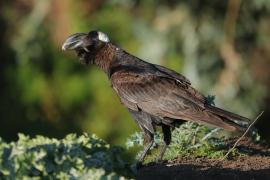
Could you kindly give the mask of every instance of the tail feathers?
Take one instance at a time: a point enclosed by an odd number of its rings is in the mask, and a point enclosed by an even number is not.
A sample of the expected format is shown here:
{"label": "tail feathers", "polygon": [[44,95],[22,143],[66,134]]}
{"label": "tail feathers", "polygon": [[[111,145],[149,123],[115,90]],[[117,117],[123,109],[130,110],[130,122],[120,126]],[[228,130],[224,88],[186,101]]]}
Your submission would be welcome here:
{"label": "tail feathers", "polygon": [[223,117],[223,120],[227,125],[229,128],[229,129],[224,128],[225,130],[232,131],[237,131],[242,132],[246,131],[247,127],[247,125],[239,124],[235,123],[237,122],[229,121],[228,119],[224,119]]}
{"label": "tail feathers", "polygon": [[225,130],[234,131],[238,131],[242,132],[245,131],[249,123],[251,123],[251,120],[247,118],[224,110],[213,106],[207,105],[206,108],[207,112],[208,111],[212,114],[217,116],[223,120],[223,122],[227,124],[226,127],[221,127],[224,128]]}
{"label": "tail feathers", "polygon": [[215,114],[222,117],[226,117],[228,119],[234,121],[232,120],[246,122],[248,123],[252,121],[250,119],[236,114],[225,110],[219,108],[214,106],[208,105],[206,105],[206,109],[214,114]]}

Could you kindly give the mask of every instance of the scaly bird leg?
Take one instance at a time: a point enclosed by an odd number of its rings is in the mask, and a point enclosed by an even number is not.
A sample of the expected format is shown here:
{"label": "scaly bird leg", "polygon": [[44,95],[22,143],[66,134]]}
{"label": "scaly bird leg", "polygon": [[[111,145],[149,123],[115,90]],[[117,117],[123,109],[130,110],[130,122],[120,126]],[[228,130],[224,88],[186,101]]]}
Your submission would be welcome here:
{"label": "scaly bird leg", "polygon": [[157,162],[161,161],[163,157],[165,152],[171,141],[171,133],[170,126],[164,125],[163,123],[162,128],[163,134],[164,144],[160,151],[160,153],[158,157],[156,158],[156,162]]}
{"label": "scaly bird leg", "polygon": [[140,164],[141,163],[143,162],[145,157],[147,153],[150,149],[153,144],[154,140],[154,138],[153,134],[148,131],[144,131],[144,149],[139,159]]}

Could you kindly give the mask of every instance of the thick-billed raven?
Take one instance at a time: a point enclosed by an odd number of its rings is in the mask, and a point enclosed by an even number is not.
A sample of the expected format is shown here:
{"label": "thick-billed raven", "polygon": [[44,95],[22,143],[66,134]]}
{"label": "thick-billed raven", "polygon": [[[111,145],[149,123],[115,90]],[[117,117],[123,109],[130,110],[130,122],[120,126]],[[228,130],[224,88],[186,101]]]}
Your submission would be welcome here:
{"label": "thick-billed raven", "polygon": [[229,131],[242,131],[246,128],[236,123],[244,124],[242,123],[251,121],[249,119],[213,106],[207,102],[207,98],[191,86],[190,80],[174,71],[161,66],[146,62],[128,53],[115,45],[111,43],[107,35],[99,31],[92,31],[87,34],[83,33],[76,33],[67,38],[62,47],[63,50],[75,50],[82,63],[87,64],[95,64],[107,74],[113,88],[119,96],[120,100],[128,109],[144,134],[144,150],[140,158],[141,163],[153,143],[153,135],[155,131],[155,126],[160,125],[163,131],[164,145],[157,160],[162,159],[164,153],[171,140],[171,129],[176,126],[186,121],[191,121],[219,127]]}

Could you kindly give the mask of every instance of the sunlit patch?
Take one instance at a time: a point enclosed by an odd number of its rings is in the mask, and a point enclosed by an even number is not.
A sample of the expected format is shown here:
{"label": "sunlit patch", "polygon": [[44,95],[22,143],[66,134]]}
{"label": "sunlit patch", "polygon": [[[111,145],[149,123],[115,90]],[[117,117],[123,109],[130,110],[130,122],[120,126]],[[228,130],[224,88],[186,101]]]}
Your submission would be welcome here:
{"label": "sunlit patch", "polygon": [[98,34],[98,39],[101,41],[105,42],[109,42],[109,40],[108,36],[104,33],[99,31]]}

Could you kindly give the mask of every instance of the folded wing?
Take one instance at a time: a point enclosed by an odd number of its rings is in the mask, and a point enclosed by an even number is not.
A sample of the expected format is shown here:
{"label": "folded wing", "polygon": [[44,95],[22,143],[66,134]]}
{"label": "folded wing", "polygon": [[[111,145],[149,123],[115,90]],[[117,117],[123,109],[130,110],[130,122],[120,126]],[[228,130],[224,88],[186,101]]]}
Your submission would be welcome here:
{"label": "folded wing", "polygon": [[122,70],[113,74],[111,78],[112,85],[118,94],[120,98],[122,103],[132,110],[143,111],[155,116],[162,118],[168,118],[177,119],[188,120],[200,123],[204,123],[232,131],[237,130],[237,127],[231,122],[227,122],[226,119],[209,111],[205,104],[205,97],[193,88],[188,84],[180,81],[172,77],[161,76],[145,74],[140,74]]}

